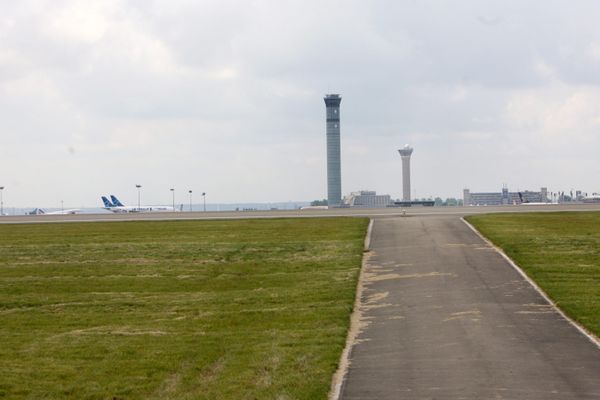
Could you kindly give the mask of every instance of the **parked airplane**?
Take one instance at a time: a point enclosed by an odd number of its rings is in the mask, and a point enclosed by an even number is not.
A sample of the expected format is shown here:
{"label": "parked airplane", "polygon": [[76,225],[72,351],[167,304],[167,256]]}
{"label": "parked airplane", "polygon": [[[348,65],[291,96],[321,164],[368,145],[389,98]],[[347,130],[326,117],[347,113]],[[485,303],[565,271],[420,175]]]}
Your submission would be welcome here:
{"label": "parked airplane", "polygon": [[114,206],[121,207],[125,207],[114,195],[110,195],[111,201]]}
{"label": "parked airplane", "polygon": [[301,210],[328,210],[328,206],[304,206],[299,209]]}
{"label": "parked airplane", "polygon": [[114,195],[110,195],[111,200],[104,196],[101,197],[104,205],[104,209],[108,210],[115,213],[125,213],[148,212],[164,212],[175,211],[173,207],[165,206],[139,206],[141,207],[133,206],[126,206],[121,202]]}
{"label": "parked airplane", "polygon": [[585,203],[600,203],[600,194],[596,193],[594,193],[590,196],[586,196],[581,200]]}
{"label": "parked airplane", "polygon": [[61,215],[76,214],[80,212],[80,210],[78,209],[72,209],[49,212],[46,212],[45,210],[38,208],[36,208],[27,214],[32,215]]}

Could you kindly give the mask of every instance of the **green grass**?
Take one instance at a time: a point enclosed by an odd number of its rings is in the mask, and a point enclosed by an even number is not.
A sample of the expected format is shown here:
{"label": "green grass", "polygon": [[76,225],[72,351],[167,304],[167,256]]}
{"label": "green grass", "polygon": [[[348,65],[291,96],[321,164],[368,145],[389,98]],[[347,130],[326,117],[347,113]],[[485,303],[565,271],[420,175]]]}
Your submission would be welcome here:
{"label": "green grass", "polygon": [[345,342],[362,255],[367,219],[335,218],[218,221],[125,222],[16,225],[0,225],[0,398],[29,399],[324,399]]}
{"label": "green grass", "polygon": [[495,244],[502,248],[557,304],[564,312],[600,338],[600,212],[558,212],[556,213],[499,214],[471,216],[466,219]]}

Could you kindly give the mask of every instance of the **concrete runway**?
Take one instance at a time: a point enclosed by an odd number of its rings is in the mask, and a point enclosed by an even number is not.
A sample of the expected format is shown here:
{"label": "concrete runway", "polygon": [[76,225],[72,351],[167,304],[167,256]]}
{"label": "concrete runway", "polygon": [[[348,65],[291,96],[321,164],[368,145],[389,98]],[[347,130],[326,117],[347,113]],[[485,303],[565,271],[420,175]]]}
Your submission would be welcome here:
{"label": "concrete runway", "polygon": [[350,351],[350,365],[341,392],[341,399],[540,399],[600,399],[600,349],[566,320],[498,253],[469,228],[460,218],[453,216],[440,216],[433,218],[380,218],[374,220],[369,257],[363,269],[361,304],[359,308],[359,332]]}
{"label": "concrete runway", "polygon": [[89,222],[112,221],[151,220],[215,219],[267,218],[327,217],[346,216],[368,217],[375,218],[400,216],[405,209],[407,216],[438,216],[447,215],[462,216],[481,213],[504,212],[524,212],[581,211],[600,211],[600,204],[586,204],[562,205],[548,205],[484,207],[422,207],[369,209],[365,208],[346,208],[327,210],[251,211],[205,212],[172,212],[150,213],[129,213],[117,214],[109,212],[94,214],[56,215],[39,215],[5,216],[0,217],[0,223],[36,223],[59,222]]}

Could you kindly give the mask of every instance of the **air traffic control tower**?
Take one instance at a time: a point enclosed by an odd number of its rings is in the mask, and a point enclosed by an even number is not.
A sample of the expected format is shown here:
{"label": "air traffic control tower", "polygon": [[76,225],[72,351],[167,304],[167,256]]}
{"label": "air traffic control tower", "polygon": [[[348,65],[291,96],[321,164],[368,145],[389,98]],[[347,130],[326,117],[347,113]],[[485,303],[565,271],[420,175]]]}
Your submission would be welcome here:
{"label": "air traffic control tower", "polygon": [[410,193],[411,189],[410,178],[410,161],[413,150],[407,143],[403,148],[398,150],[400,154],[402,161],[402,168],[403,190],[403,201],[411,201],[411,197]]}
{"label": "air traffic control tower", "polygon": [[326,125],[327,147],[327,174],[328,196],[328,207],[337,207],[341,206],[341,171],[340,148],[340,110],[341,96],[338,94],[327,94],[324,98],[326,109]]}

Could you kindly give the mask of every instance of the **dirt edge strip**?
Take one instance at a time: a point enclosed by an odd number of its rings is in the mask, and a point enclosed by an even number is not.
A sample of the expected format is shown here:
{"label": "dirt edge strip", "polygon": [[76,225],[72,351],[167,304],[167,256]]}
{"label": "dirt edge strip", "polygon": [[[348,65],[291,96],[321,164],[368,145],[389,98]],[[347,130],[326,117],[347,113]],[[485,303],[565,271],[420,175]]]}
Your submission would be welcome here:
{"label": "dirt edge strip", "polygon": [[590,332],[587,329],[565,314],[535,282],[499,247],[494,244],[480,233],[477,229],[462,217],[461,220],[477,235],[497,252],[521,275],[553,308],[556,312],[600,349],[600,339]]}
{"label": "dirt edge strip", "polygon": [[370,220],[364,242],[364,252],[357,285],[354,307],[350,319],[350,324],[345,347],[341,355],[337,370],[333,376],[328,398],[330,400],[338,400],[340,396],[342,387],[350,364],[350,353],[357,337],[360,332],[360,323],[362,316],[362,309],[361,305],[364,286],[364,272],[369,256],[372,228],[375,220],[371,219]]}

